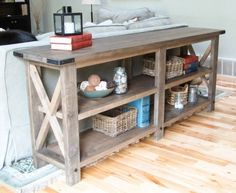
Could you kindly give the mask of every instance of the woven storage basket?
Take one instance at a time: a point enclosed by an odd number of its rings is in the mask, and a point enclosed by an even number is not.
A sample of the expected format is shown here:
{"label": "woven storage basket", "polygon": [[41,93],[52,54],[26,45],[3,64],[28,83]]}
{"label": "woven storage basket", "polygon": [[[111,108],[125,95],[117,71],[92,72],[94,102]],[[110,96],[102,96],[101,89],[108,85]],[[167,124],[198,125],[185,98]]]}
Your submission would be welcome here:
{"label": "woven storage basket", "polygon": [[167,90],[167,103],[171,105],[175,105],[176,101],[177,102],[179,96],[180,98],[180,100],[183,105],[186,105],[188,102],[188,84],[183,85],[185,86],[180,86],[172,87],[172,88]]}
{"label": "woven storage basket", "polygon": [[[183,67],[184,59],[180,57],[174,56],[172,56],[168,61],[167,59],[166,66],[166,79],[170,79],[175,77],[180,76],[183,74]],[[155,59],[153,58],[144,58],[143,73],[144,74],[151,76],[155,76],[155,70],[154,72],[155,64]]]}
{"label": "woven storage basket", "polygon": [[174,56],[172,57],[171,58],[171,59],[167,61],[166,66],[166,79],[170,79],[175,77],[180,76],[183,74],[183,67],[184,59],[180,57]]}
{"label": "woven storage basket", "polygon": [[143,65],[143,74],[145,74],[151,76],[155,76],[154,70],[155,66],[155,60],[156,59],[152,58],[148,57],[150,58],[144,58],[143,61],[144,62]]}
{"label": "woven storage basket", "polygon": [[112,109],[101,114],[98,114],[93,117],[93,129],[100,132],[104,133],[106,135],[113,137],[117,136],[117,135],[129,130],[136,126],[137,109],[133,107],[130,107],[127,106],[123,107]]}

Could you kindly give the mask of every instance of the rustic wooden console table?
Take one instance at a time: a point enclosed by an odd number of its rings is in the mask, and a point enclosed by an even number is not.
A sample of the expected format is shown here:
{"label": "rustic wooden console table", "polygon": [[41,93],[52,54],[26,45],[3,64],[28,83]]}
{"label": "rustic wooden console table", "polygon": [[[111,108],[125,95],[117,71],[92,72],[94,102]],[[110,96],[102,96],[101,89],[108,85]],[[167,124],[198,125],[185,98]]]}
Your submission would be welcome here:
{"label": "rustic wooden console table", "polygon": [[[33,150],[33,153],[36,164],[40,165],[40,161],[51,163],[65,170],[67,183],[71,185],[78,183],[81,177],[81,168],[94,162],[126,146],[152,134],[158,139],[163,136],[164,127],[168,126],[188,115],[207,107],[210,111],[214,109],[215,95],[216,73],[218,54],[218,49],[219,35],[225,33],[223,30],[206,29],[185,27],[181,28],[111,37],[95,39],[92,47],[74,51],[59,51],[51,50],[49,46],[45,46],[15,51],[14,55],[27,60],[27,76]],[[98,100],[86,99],[77,96],[77,72],[82,68],[107,62],[146,54],[148,53],[155,53],[156,57],[155,68],[155,78],[143,75],[137,76],[132,78],[129,83],[129,92],[123,95],[112,95]],[[149,128],[143,129],[135,128],[114,138],[109,137],[92,130],[79,133],[79,121],[110,109],[149,95],[154,95],[154,113],[153,122]],[[195,54],[192,44],[209,40],[210,44],[201,58],[199,71],[166,81],[165,76],[166,51],[169,49],[184,46],[189,53]],[[198,77],[203,77],[207,74],[211,75],[208,84],[209,94],[208,98],[199,99],[197,104],[193,105],[187,105],[181,112],[165,105],[165,89],[190,81]],[[59,71],[59,77],[52,98],[48,97],[41,78],[41,68],[49,68]],[[50,128],[51,128],[55,136],[57,144],[47,144],[46,138]],[[210,67],[203,67],[203,65],[210,54]],[[63,120],[61,125],[59,120]]]}

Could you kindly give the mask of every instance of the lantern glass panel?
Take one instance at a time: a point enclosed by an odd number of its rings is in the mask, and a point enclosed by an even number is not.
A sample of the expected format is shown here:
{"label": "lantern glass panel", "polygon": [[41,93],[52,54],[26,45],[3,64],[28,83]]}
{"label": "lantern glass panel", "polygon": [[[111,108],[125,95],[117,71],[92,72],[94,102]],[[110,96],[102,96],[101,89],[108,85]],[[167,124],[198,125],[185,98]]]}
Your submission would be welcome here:
{"label": "lantern glass panel", "polygon": [[81,22],[82,18],[81,15],[74,15],[75,30],[76,33],[82,33],[82,25],[81,27],[82,20]]}
{"label": "lantern glass panel", "polygon": [[54,21],[55,23],[55,33],[62,33],[63,29],[62,28],[62,17],[59,15],[55,15]]}
{"label": "lantern glass panel", "polygon": [[75,33],[75,25],[73,20],[73,16],[71,15],[64,15],[64,33],[67,34],[71,34]]}

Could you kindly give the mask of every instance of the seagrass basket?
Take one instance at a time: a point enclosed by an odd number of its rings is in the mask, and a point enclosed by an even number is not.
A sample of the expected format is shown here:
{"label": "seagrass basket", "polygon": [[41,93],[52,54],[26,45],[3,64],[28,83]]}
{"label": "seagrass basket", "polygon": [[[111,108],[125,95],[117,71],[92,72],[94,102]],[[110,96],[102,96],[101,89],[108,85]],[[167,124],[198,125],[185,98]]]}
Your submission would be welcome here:
{"label": "seagrass basket", "polygon": [[113,109],[112,109],[101,114],[96,114],[98,115],[93,116],[93,129],[100,132],[104,133],[104,134],[109,136],[114,137],[118,135],[135,127],[136,125],[137,109],[133,107],[125,106],[117,108]]}
{"label": "seagrass basket", "polygon": [[[174,56],[172,56],[168,61],[167,59],[166,66],[166,79],[170,79],[175,77],[180,76],[183,74],[183,67],[184,59],[180,57]],[[155,64],[155,59],[150,57],[145,57],[143,60],[143,74],[145,74],[151,76],[155,76],[155,70],[154,72]]]}
{"label": "seagrass basket", "polygon": [[188,84],[183,85],[185,86],[179,86],[181,85],[173,87],[167,90],[167,95],[166,100],[167,98],[167,103],[171,105],[176,105],[174,104],[178,101],[177,100],[181,102],[184,106],[185,105],[188,103]]}

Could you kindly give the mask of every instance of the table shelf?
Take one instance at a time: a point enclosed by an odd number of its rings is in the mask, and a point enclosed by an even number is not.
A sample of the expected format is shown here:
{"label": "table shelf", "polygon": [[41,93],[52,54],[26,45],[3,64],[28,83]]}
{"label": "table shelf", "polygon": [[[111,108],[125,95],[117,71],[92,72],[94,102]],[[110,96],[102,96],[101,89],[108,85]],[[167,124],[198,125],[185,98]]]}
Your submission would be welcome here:
{"label": "table shelf", "polygon": [[[92,164],[97,161],[105,157],[110,155],[114,152],[116,152],[132,143],[137,143],[139,140],[152,134],[156,131],[156,126],[152,125],[147,128],[138,128],[136,127],[119,135],[115,137],[111,137],[104,134],[100,132],[90,129],[85,131],[80,134],[80,145],[81,149],[80,154],[81,159],[80,166],[83,167]],[[48,148],[43,150],[39,156],[44,156],[48,157],[58,163],[57,165],[61,168],[63,168],[63,157],[57,144],[52,144],[47,147]]]}
{"label": "table shelf", "polygon": [[171,79],[166,81],[165,89],[168,89],[173,87],[190,81],[195,79],[196,78],[201,77],[212,72],[212,70],[208,68],[204,67],[199,67],[198,71],[194,72],[184,75]]}
{"label": "table shelf", "polygon": [[175,122],[188,117],[192,115],[192,114],[205,108],[210,104],[210,100],[209,99],[205,97],[200,97],[199,95],[198,100],[196,103],[187,103],[184,107],[183,109],[177,109],[173,106],[172,105],[166,104],[165,111],[165,117],[164,126],[166,127],[171,125]]}

